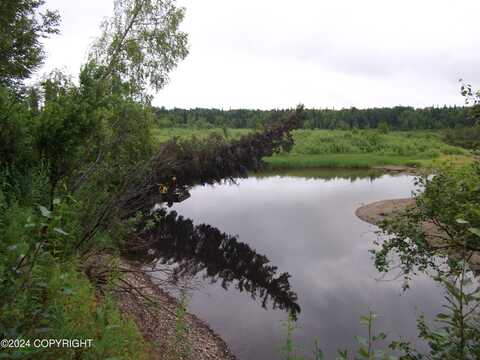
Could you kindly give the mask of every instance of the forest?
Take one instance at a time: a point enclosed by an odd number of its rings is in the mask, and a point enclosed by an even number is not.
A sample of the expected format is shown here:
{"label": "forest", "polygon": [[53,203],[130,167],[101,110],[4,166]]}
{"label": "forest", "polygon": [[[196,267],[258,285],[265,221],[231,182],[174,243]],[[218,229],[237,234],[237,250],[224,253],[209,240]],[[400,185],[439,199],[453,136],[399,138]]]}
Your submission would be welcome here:
{"label": "forest", "polygon": [[[468,107],[432,107],[419,109],[398,106],[391,108],[358,109],[354,108],[337,110],[331,109],[305,109],[305,116],[304,129],[324,129],[337,130],[378,128],[382,124],[386,124],[389,129],[406,131],[411,130],[427,130],[470,127],[477,123],[470,115]],[[292,109],[258,110],[238,109],[234,110],[202,109],[168,109],[156,107],[154,111],[156,121],[160,127],[194,127],[199,129],[214,128],[248,128],[255,129],[260,128],[270,121],[274,121],[282,118]]]}

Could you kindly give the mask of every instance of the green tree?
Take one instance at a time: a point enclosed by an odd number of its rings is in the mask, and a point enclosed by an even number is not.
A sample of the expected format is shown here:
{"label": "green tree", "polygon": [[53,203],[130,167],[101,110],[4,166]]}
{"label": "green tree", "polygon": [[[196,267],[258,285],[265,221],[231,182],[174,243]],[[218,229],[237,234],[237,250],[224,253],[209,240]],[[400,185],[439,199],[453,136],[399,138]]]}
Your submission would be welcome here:
{"label": "green tree", "polygon": [[128,84],[132,94],[141,94],[149,87],[159,91],[167,82],[169,72],[174,69],[179,61],[185,58],[188,53],[187,44],[187,34],[179,30],[179,26],[184,17],[184,9],[175,7],[175,0],[114,0],[114,16],[104,22],[102,34],[91,51],[90,60],[102,67],[101,77],[105,78],[111,76],[118,76]]}
{"label": "green tree", "polygon": [[39,66],[44,58],[44,53],[41,39],[49,35],[58,33],[58,27],[60,19],[59,13],[47,10],[41,13],[40,9],[45,2],[44,0],[18,0],[14,1],[0,1],[0,85],[5,86],[11,86],[31,76],[32,72]]}
{"label": "green tree", "polygon": [[461,169],[445,168],[437,172],[434,177],[425,175],[417,178],[417,185],[424,191],[416,193],[415,200],[415,206],[410,207],[385,220],[379,224],[382,231],[393,236],[383,242],[379,249],[373,250],[375,257],[375,265],[381,271],[388,271],[391,267],[394,254],[398,255],[399,266],[407,278],[417,270],[423,271],[429,269],[441,272],[445,270],[449,272],[456,268],[456,262],[470,258],[473,252],[480,251],[480,238],[475,233],[480,226],[480,204],[479,200],[480,178],[480,163],[476,162]]}

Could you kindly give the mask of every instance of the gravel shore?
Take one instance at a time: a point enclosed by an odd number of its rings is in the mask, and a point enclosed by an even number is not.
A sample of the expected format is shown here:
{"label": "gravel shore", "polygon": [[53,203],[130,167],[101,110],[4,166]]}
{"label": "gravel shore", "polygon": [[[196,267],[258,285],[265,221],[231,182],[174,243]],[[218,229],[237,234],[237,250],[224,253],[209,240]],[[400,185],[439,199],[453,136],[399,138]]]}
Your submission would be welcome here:
{"label": "gravel shore", "polygon": [[[152,281],[149,275],[131,263],[124,261],[121,265],[123,269],[130,269],[122,279],[138,290],[138,293],[129,292],[118,295],[116,301],[123,314],[133,319],[147,342],[152,345],[150,351],[152,359],[164,360],[168,359],[169,341],[175,328],[176,311],[178,307],[177,300],[164,291]],[[187,326],[188,354],[183,360],[236,360],[235,356],[231,353],[226,344],[206,323],[194,315],[188,313],[185,318]],[[154,306],[148,299],[154,300]]]}

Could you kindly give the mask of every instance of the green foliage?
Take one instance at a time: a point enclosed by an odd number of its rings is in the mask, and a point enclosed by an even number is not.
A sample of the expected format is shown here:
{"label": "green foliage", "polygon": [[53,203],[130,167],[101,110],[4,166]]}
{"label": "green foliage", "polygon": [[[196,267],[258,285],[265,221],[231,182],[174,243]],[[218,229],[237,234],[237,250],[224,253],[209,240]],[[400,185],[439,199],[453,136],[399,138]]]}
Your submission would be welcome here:
{"label": "green foliage", "polygon": [[[360,323],[367,328],[367,337],[356,336],[355,338],[358,344],[356,351],[352,353],[347,349],[342,350],[338,349],[336,360],[346,360],[350,359],[359,360],[398,360],[400,359],[407,360],[402,357],[394,356],[391,350],[399,348],[403,346],[408,349],[408,344],[395,342],[389,347],[393,348],[388,350],[379,349],[377,343],[385,340],[388,336],[382,332],[376,334],[374,331],[374,322],[378,315],[370,310],[368,314],[360,318]],[[303,360],[308,359],[303,356],[297,354],[301,351],[294,346],[293,333],[298,327],[293,319],[290,315],[285,323],[287,331],[285,342],[281,349],[284,360]],[[325,360],[324,352],[320,349],[318,341],[316,340],[313,353],[313,360]]]}
{"label": "green foliage", "polygon": [[443,276],[437,279],[442,284],[446,294],[444,307],[445,311],[435,316],[436,328],[432,328],[422,314],[417,320],[417,325],[419,332],[419,338],[426,342],[429,348],[428,355],[411,347],[409,343],[398,341],[391,342],[390,347],[402,353],[401,359],[408,360],[469,360],[478,359],[480,355],[480,315],[479,311],[480,301],[480,290],[476,280],[468,269],[466,262],[462,262],[460,272],[454,275]]}
{"label": "green foliage", "polygon": [[[265,160],[272,168],[338,167],[363,168],[367,167],[389,165],[420,166],[430,165],[432,159],[455,158],[466,159],[470,157],[469,152],[461,148],[445,144],[440,133],[432,132],[391,132],[387,134],[380,134],[374,130],[363,130],[355,129],[351,131],[316,130],[295,130],[292,135],[295,143],[291,152],[278,154]],[[152,132],[155,143],[159,144],[164,143],[173,138],[178,138],[179,140],[198,139],[207,139],[212,133],[221,136],[225,134],[221,129],[216,129],[201,130],[189,128],[154,128]],[[233,140],[252,131],[248,129],[228,129],[227,140]]]}
{"label": "green foliage", "polygon": [[32,87],[23,89],[20,84],[36,69],[43,59],[41,37],[57,32],[58,14],[51,12],[39,13],[43,0],[22,0],[1,2],[0,11],[3,32],[0,36],[0,231],[0,338],[76,338],[93,339],[92,348],[9,349],[2,358],[121,359],[145,358],[145,345],[136,325],[121,316],[108,290],[101,295],[83,272],[80,265],[87,250],[118,252],[118,239],[111,239],[125,229],[121,225],[109,233],[105,231],[91,232],[90,244],[81,243],[114,194],[119,192],[127,176],[134,167],[150,159],[153,150],[151,136],[152,113],[148,97],[143,90],[149,86],[159,88],[166,82],[168,72],[186,55],[186,35],[177,29],[184,13],[170,1],[116,1],[116,15],[106,23],[102,46],[96,47],[96,55],[81,69],[78,85],[59,71],[54,72]]}
{"label": "green foliage", "polygon": [[23,80],[29,77],[32,73],[41,63],[44,58],[44,54],[41,39],[49,35],[58,33],[59,17],[58,13],[47,10],[40,13],[40,9],[45,2],[44,0],[17,0],[15,1],[2,1],[0,4],[0,27],[2,30],[0,34],[0,86],[11,86],[16,85]]}
{"label": "green foliage", "polygon": [[34,127],[34,145],[40,157],[47,165],[49,174],[48,175],[51,186],[51,196],[53,199],[55,186],[62,179],[72,176],[73,172],[82,162],[84,146],[92,132],[96,129],[94,118],[89,117],[81,100],[81,94],[76,86],[61,73],[54,73],[41,84],[44,98],[44,105],[39,114]]}
{"label": "green foliage", "polygon": [[304,358],[297,355],[297,350],[294,345],[293,334],[297,327],[295,317],[292,313],[289,313],[287,320],[284,325],[286,329],[286,336],[284,344],[281,349],[282,355],[283,360],[301,360]]}
{"label": "green foliage", "polygon": [[476,126],[470,127],[459,128],[446,130],[444,137],[446,143],[456,146],[460,146],[469,149],[480,149],[480,121]]}
{"label": "green foliage", "polygon": [[[381,332],[376,335],[373,331],[374,322],[377,314],[371,311],[369,311],[368,315],[360,317],[360,322],[367,328],[368,334],[367,338],[357,336],[356,339],[358,343],[357,354],[360,359],[377,360],[392,360],[396,359],[396,357],[389,355],[383,350],[375,349],[375,346],[378,341],[385,340],[387,336],[385,333]],[[347,353],[345,350],[343,353],[339,351],[340,359],[347,359]]]}
{"label": "green foliage", "polygon": [[187,34],[179,30],[179,26],[184,17],[184,9],[175,7],[175,0],[114,0],[114,17],[105,21],[103,25],[103,33],[95,45],[90,55],[91,60],[102,67],[102,77],[117,76],[127,83],[134,94],[142,94],[148,86],[158,91],[168,82],[168,73],[175,68],[178,62],[187,56]]}
{"label": "green foliage", "polygon": [[447,129],[445,132],[445,141],[451,144],[464,147],[470,149],[478,149],[480,146],[480,91],[474,91],[471,85],[464,83],[462,79],[460,79],[461,87],[461,94],[465,100],[465,104],[470,106],[468,109],[467,116],[471,125],[467,127],[459,124],[453,129]]}
{"label": "green foliage", "polygon": [[376,154],[336,154],[314,155],[279,154],[265,159],[266,163],[273,169],[293,169],[316,168],[357,168],[357,169],[388,165],[412,166],[416,167],[422,165],[422,160],[406,156],[395,156]]}
{"label": "green foliage", "polygon": [[439,134],[428,132],[419,132],[409,133],[399,132],[384,134],[380,134],[374,130],[350,131],[338,131],[316,130],[312,131],[304,130],[296,130],[294,133],[295,144],[291,152],[293,154],[312,155],[325,154],[370,154],[374,153],[379,155],[398,156],[407,156],[421,158],[428,158],[437,156],[441,154],[468,154],[465,150],[448,145],[442,142]]}
{"label": "green foliage", "polygon": [[476,280],[473,276],[466,273],[465,268],[463,268],[461,274],[452,277],[452,279],[439,279],[443,284],[446,291],[445,299],[448,301],[444,306],[447,312],[437,314],[435,320],[441,326],[439,329],[433,330],[429,327],[424,317],[420,317],[418,321],[418,327],[420,331],[419,337],[428,342],[430,349],[430,355],[432,359],[452,360],[461,359],[477,359],[480,355],[480,316],[478,309],[480,302],[480,288],[475,284]]}
{"label": "green foliage", "polygon": [[[394,259],[398,259],[401,268],[407,278],[409,274],[418,270],[422,271],[432,268],[440,272],[442,263],[448,263],[452,268],[457,257],[450,254],[461,254],[460,260],[472,252],[480,250],[480,238],[471,230],[480,227],[480,205],[479,201],[480,177],[480,166],[477,162],[459,169],[450,167],[442,169],[434,176],[421,176],[416,180],[422,191],[415,195],[416,206],[407,209],[394,216],[383,221],[380,225],[381,230],[393,236],[384,241],[378,249],[372,251],[375,256],[375,265],[381,271],[388,271]],[[391,256],[396,253],[396,258]]]}
{"label": "green foliage", "polygon": [[[470,127],[476,124],[474,113],[478,113],[478,106],[471,110],[467,107],[429,107],[421,109],[397,106],[392,108],[380,108],[358,109],[354,108],[337,110],[325,109],[305,109],[305,116],[304,129],[327,129],[331,130],[366,129],[378,128],[379,124],[386,123],[389,129],[398,131],[419,130],[428,130],[463,127]],[[256,129],[265,125],[272,121],[277,121],[293,110],[292,109],[258,110],[242,109],[226,110],[197,108],[188,110],[176,108],[169,110],[162,108],[155,108],[157,124],[168,124],[172,127],[194,127],[197,122],[206,123],[214,127],[250,128]]]}
{"label": "green foliage", "polygon": [[0,338],[6,339],[66,338],[93,339],[91,348],[51,348],[41,349],[32,347],[16,349],[9,349],[6,353],[7,358],[28,358],[49,359],[56,357],[63,359],[80,357],[87,359],[96,359],[117,356],[124,358],[142,358],[144,350],[143,341],[135,326],[121,317],[107,294],[102,302],[98,303],[93,286],[83,273],[79,272],[73,245],[80,229],[75,225],[76,213],[68,204],[55,200],[53,212],[40,204],[36,209],[22,207],[14,203],[8,206],[0,195],[0,231],[2,235],[0,246]]}
{"label": "green foliage", "polygon": [[[410,343],[403,341],[391,341],[387,349],[380,349],[378,343],[385,342],[387,336],[384,332],[375,333],[373,329],[377,314],[371,311],[366,316],[362,316],[360,322],[367,328],[367,337],[355,336],[358,346],[354,352],[347,350],[337,350],[337,360],[359,359],[372,360],[470,360],[478,359],[480,355],[480,288],[472,274],[468,269],[466,262],[462,262],[461,270],[455,275],[442,276],[437,279],[444,289],[446,301],[444,305],[445,311],[436,315],[435,321],[438,326],[433,328],[429,325],[427,319],[421,314],[417,320],[418,334],[419,339],[424,341],[428,347],[427,353],[415,349]],[[282,351],[285,360],[304,360],[305,357],[296,355],[300,351],[294,347],[293,333],[297,326],[290,317],[286,323],[287,329],[287,336]],[[324,355],[316,342],[313,360],[324,360]]]}
{"label": "green foliage", "polygon": [[152,129],[153,141],[157,144],[161,144],[166,142],[174,138],[181,140],[189,140],[195,138],[199,140],[206,139],[214,134],[225,137],[227,140],[237,139],[244,135],[252,133],[252,130],[246,129],[227,129],[227,135],[223,129],[213,128],[215,129],[202,129],[180,128],[160,128],[156,127]]}
{"label": "green foliage", "polygon": [[378,126],[378,130],[383,134],[387,134],[389,131],[389,127],[387,122],[385,121],[381,121]]}
{"label": "green foliage", "polygon": [[29,183],[28,179],[31,170],[35,165],[36,157],[32,150],[32,116],[25,101],[19,101],[14,91],[0,85],[0,171],[4,181],[8,184],[11,192],[24,193],[28,191]]}

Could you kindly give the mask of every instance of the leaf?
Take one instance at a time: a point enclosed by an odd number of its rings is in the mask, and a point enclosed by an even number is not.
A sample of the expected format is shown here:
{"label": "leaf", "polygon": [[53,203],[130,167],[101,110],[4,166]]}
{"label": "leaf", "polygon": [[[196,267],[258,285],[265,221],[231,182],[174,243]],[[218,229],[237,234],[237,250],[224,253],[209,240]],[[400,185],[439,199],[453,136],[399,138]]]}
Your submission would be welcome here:
{"label": "leaf", "polygon": [[456,222],[459,224],[468,224],[469,222],[463,219],[459,218],[460,219],[456,219]]}
{"label": "leaf", "polygon": [[476,228],[469,228],[468,230],[472,233],[479,237],[480,237],[480,229]]}
{"label": "leaf", "polygon": [[65,235],[69,235],[69,234],[60,228],[55,228],[52,230],[60,234]]}
{"label": "leaf", "polygon": [[41,215],[47,218],[51,218],[51,211],[49,211],[46,207],[39,205],[38,207],[41,213]]}
{"label": "leaf", "polygon": [[338,360],[346,360],[348,356],[348,351],[346,350],[337,350],[339,356],[335,359]]}
{"label": "leaf", "polygon": [[373,337],[374,342],[375,341],[379,340],[383,340],[388,336],[384,333],[382,332],[380,333],[376,336]]}
{"label": "leaf", "polygon": [[368,359],[369,358],[369,354],[367,350],[364,348],[362,347],[358,349],[358,353],[362,356]]}

